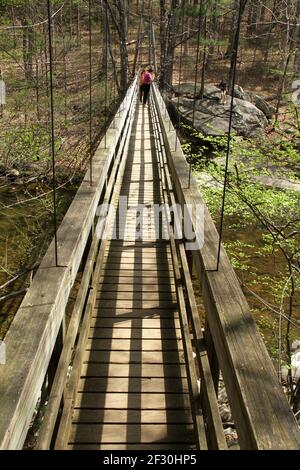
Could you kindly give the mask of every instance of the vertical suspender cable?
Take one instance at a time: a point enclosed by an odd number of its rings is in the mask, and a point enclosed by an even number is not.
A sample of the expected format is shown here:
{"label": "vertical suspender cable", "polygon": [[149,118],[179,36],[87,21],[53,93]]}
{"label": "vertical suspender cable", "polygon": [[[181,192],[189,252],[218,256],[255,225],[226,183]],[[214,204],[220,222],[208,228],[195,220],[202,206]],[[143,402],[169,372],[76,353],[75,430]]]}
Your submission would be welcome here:
{"label": "vertical suspender cable", "polygon": [[197,42],[196,61],[195,73],[194,88],[194,97],[193,106],[192,123],[193,127],[194,126],[195,112],[196,100],[195,98],[197,89],[197,85],[198,69],[199,65],[200,47],[200,37],[201,19],[202,9],[199,9],[198,25]]}
{"label": "vertical suspender cable", "polygon": [[[109,22],[108,18],[107,7],[106,8],[106,18],[105,37],[105,45],[106,49],[105,56],[106,60],[105,67],[105,116],[107,119],[107,90],[108,70],[108,34]],[[104,137],[105,149],[107,146],[107,130],[106,128]]]}
{"label": "vertical suspender cable", "polygon": [[52,34],[52,13],[51,0],[47,0],[48,20],[48,36],[49,58],[49,65],[50,95],[50,124],[51,128],[50,147],[52,162],[52,170],[53,202],[53,222],[54,230],[55,252],[55,265],[58,266],[58,251],[57,228],[57,218],[56,195],[56,178],[55,155],[55,143],[54,120],[54,108],[53,85],[53,57]]}
{"label": "vertical suspender cable", "polygon": [[89,0],[88,3],[88,12],[89,34],[89,153],[90,175],[90,186],[92,186],[93,182],[92,153],[92,30],[91,7],[91,0]]}
{"label": "vertical suspender cable", "polygon": [[144,42],[145,28],[144,14],[145,6],[145,0],[142,0],[141,16],[142,20],[142,28],[143,32],[142,35],[142,39],[140,43],[140,63],[142,67],[144,64],[143,46]]}
{"label": "vertical suspender cable", "polygon": [[234,89],[236,77],[237,59],[240,33],[242,12],[242,0],[240,0],[239,5],[237,28],[235,39],[234,48],[232,52],[233,56],[233,74],[231,90],[231,99],[230,112],[228,133],[226,157],[225,170],[222,201],[221,214],[219,233],[219,238],[217,260],[217,265],[216,270],[219,271],[220,255],[221,247],[223,230],[224,220],[224,212],[225,208],[226,194],[228,175],[229,160],[230,152],[231,133],[232,127],[233,108],[234,104]]}
{"label": "vertical suspender cable", "polygon": [[[181,119],[179,111],[180,96],[181,88],[181,82],[182,66],[183,46],[184,25],[184,23],[185,13],[183,9],[182,22],[182,26],[181,30],[182,34],[180,48],[179,67],[179,71],[178,90],[178,98],[177,102],[178,110],[178,122],[179,128],[181,123]],[[178,134],[176,131],[175,146],[175,151],[177,151]]]}
{"label": "vertical suspender cable", "polygon": [[148,23],[148,36],[149,34],[148,41],[148,64],[150,67],[152,62],[151,45],[151,28],[150,24],[151,20],[151,0],[149,0],[149,4],[148,6],[149,10]]}
{"label": "vertical suspender cable", "polygon": [[[198,70],[199,66],[200,50],[200,32],[201,28],[202,10],[202,0],[200,3],[198,15],[198,25],[197,40],[196,61],[195,67],[194,88],[194,98],[193,102],[192,123],[193,128],[194,126],[195,119],[196,97],[197,86]],[[188,187],[190,187],[192,170],[192,161],[190,161],[189,164],[189,172],[188,183]]]}

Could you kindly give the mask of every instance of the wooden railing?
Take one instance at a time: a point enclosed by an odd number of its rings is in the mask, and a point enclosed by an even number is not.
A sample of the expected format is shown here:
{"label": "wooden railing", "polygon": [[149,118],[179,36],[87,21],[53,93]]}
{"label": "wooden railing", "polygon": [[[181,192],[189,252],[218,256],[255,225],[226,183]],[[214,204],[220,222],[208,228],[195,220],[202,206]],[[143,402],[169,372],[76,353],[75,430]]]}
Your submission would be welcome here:
{"label": "wooden railing", "polygon": [[[73,201],[60,226],[57,234],[58,244],[58,262],[59,266],[55,266],[54,241],[50,245],[4,340],[6,345],[6,365],[0,365],[0,449],[22,449],[33,414],[46,378],[48,394],[54,380],[58,395],[63,389],[61,380],[66,380],[67,369],[70,362],[73,347],[81,320],[81,315],[89,292],[90,278],[92,276],[97,245],[97,236],[92,237],[97,216],[97,208],[105,196],[109,184],[113,187],[113,182],[109,179],[116,168],[116,161],[118,153],[122,152],[133,102],[136,95],[137,79],[129,87],[123,102],[94,155],[92,166],[93,184],[90,186],[90,173],[87,173]],[[79,293],[67,331],[65,331],[65,318],[66,306],[80,266],[88,249],[89,253]],[[55,424],[53,416],[57,411],[57,400],[53,400],[50,419],[51,427]],[[51,434],[48,428],[45,432],[45,441]]]}
{"label": "wooden railing", "polygon": [[[196,234],[196,238],[202,248],[187,252],[188,257],[192,258],[194,269],[201,285],[206,317],[205,335],[206,347],[209,352],[210,365],[217,392],[219,372],[221,370],[238,435],[240,449],[300,449],[300,432],[293,414],[277,378],[273,365],[257,328],[238,280],[224,249],[221,249],[219,270],[216,272],[218,239],[218,233],[199,191],[198,184],[191,175],[180,144],[161,95],[154,84],[153,92],[161,128],[163,140],[173,187],[177,201],[185,207]],[[195,209],[200,204],[204,209],[203,227],[194,223]],[[204,245],[202,241],[202,227],[204,232]]]}

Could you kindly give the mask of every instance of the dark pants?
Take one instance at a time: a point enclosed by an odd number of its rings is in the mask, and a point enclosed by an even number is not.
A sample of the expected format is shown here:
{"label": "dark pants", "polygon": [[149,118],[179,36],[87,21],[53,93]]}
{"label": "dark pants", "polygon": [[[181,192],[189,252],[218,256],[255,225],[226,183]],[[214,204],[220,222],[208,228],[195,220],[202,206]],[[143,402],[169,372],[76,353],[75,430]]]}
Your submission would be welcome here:
{"label": "dark pants", "polygon": [[143,101],[143,86],[145,85],[140,85],[139,90],[139,99],[142,104]]}
{"label": "dark pants", "polygon": [[148,96],[149,96],[150,88],[150,84],[145,84],[143,85],[142,86],[143,102],[144,106],[147,102]]}

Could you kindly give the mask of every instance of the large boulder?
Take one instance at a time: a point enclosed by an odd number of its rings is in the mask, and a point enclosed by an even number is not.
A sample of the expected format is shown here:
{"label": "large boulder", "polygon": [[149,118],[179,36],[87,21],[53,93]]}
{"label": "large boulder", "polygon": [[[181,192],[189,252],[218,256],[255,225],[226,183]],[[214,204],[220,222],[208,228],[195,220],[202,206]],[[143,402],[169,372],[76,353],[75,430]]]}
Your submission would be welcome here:
{"label": "large boulder", "polygon": [[[234,88],[234,97],[241,100],[250,102],[250,103],[254,104],[256,108],[263,112],[267,119],[271,119],[275,112],[274,107],[270,105],[262,98],[258,95],[252,92],[245,91],[241,86],[236,84]],[[184,96],[190,99],[198,99],[200,94],[201,88],[201,84],[198,82],[195,84],[191,82],[184,82],[184,83],[174,86],[173,89],[175,97]],[[220,90],[217,85],[211,84],[205,84],[204,88],[203,99],[211,99],[217,101],[220,99]]]}
{"label": "large boulder", "polygon": [[[174,93],[176,97],[180,96],[184,96],[191,99],[198,98],[200,94],[201,88],[201,83],[196,83],[186,82],[179,85],[175,85],[173,88]],[[205,84],[204,89],[203,98],[209,98],[219,100],[220,96],[220,89],[216,86],[212,84]]]}
{"label": "large boulder", "polygon": [[276,111],[274,107],[270,105],[263,99],[259,96],[253,93],[249,93],[250,99],[251,101],[257,108],[263,112],[268,119],[271,119],[273,115],[274,115]]}
{"label": "large boulder", "polygon": [[242,100],[251,101],[250,96],[250,94],[243,89],[240,85],[235,85],[234,90],[234,97]]}
{"label": "large boulder", "polygon": [[[192,100],[183,96],[172,98],[172,105],[177,115],[182,118],[189,124],[193,124],[193,113],[194,115],[194,127],[205,135],[210,135],[217,136],[228,132],[230,112],[230,99],[227,99],[227,103],[224,105],[218,100],[208,98]],[[263,129],[267,126],[268,122],[266,117],[263,112],[258,109],[255,105],[247,101],[236,98],[234,98],[233,107],[233,112],[232,129],[235,134],[246,137],[263,136]]]}

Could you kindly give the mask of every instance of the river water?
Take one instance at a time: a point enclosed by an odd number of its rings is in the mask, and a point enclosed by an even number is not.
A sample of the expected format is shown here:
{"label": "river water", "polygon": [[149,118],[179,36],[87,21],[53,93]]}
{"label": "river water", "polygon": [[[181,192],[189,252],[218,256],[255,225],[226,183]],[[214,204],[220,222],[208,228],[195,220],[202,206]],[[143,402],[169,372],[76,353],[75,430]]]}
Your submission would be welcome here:
{"label": "river water", "polygon": [[[44,188],[39,184],[32,184],[28,186],[13,184],[8,185],[0,187],[0,282],[1,286],[15,276],[31,267],[43,256],[53,236],[52,194],[34,200],[34,198],[43,192],[47,192],[50,188]],[[0,301],[0,339],[3,338],[22,300],[24,293],[14,298],[10,298],[4,301]],[[75,194],[76,188],[69,186],[58,191],[58,222],[61,221]],[[6,289],[0,289],[0,297],[23,289],[28,286],[30,279],[30,272],[15,281]],[[20,201],[31,199],[28,203],[20,203]]]}

